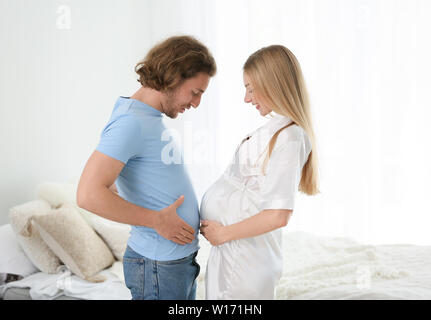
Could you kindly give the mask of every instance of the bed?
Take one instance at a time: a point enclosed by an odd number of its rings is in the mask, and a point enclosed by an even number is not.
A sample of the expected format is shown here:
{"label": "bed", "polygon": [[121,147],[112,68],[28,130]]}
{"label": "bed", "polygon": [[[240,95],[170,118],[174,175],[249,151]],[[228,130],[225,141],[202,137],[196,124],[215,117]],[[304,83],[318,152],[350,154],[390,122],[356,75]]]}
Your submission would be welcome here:
{"label": "bed", "polygon": [[[130,230],[130,226],[109,221],[79,208],[75,203],[76,185],[56,183],[43,183],[37,187],[37,199],[11,208],[9,215],[10,223],[0,227],[0,299],[11,300],[31,299],[38,300],[128,300],[132,297],[124,282],[122,260]],[[348,238],[321,236],[302,231],[292,231],[288,226],[283,229],[284,266],[282,276],[276,288],[275,299],[304,300],[364,299],[371,300],[381,299],[390,300],[431,299],[431,247],[406,244],[376,245],[362,244]],[[202,269],[197,279],[197,299],[205,299],[205,280],[206,264],[210,251],[210,244],[199,234],[200,250],[196,258]]]}
{"label": "bed", "polygon": [[[286,227],[283,242],[285,254],[283,275],[276,288],[276,299],[307,300],[399,300],[427,300],[431,299],[431,246],[422,246],[401,244],[372,246],[359,244],[349,238],[336,238],[324,237],[298,231],[290,231]],[[100,272],[108,279],[100,283],[87,282],[70,273],[50,275],[39,272],[17,281],[9,282],[3,295],[3,299],[23,300],[21,299],[86,300],[127,300],[131,298],[129,291],[125,286],[121,262],[117,261],[114,265]],[[206,262],[210,249],[208,242],[200,236],[200,249],[197,259],[202,268],[198,280],[197,299],[205,299],[205,279]]]}

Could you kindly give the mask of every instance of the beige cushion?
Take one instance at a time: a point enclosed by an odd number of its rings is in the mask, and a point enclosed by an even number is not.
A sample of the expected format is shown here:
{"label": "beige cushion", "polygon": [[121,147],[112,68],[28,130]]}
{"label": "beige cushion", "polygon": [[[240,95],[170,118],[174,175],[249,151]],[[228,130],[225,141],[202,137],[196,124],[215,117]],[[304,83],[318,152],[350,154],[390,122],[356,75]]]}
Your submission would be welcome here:
{"label": "beige cushion", "polygon": [[46,244],[38,232],[31,232],[31,226],[30,219],[35,216],[44,215],[51,211],[51,206],[46,200],[35,200],[14,207],[9,210],[9,219],[13,230],[17,237],[18,242],[27,256],[40,271],[51,274],[56,273],[57,268],[62,264],[60,260],[52,250]]}
{"label": "beige cushion", "polygon": [[50,204],[52,208],[57,208],[64,204],[71,204],[76,203],[76,194],[77,186],[74,184],[60,183],[50,182],[46,182],[38,185],[36,191],[38,199],[41,199],[46,201]]}
{"label": "beige cushion", "polygon": [[78,209],[81,213],[83,217],[105,242],[112,252],[116,259],[116,260],[121,261],[123,260],[124,253],[126,249],[130,231],[131,230],[131,226],[127,224],[120,223],[113,221],[109,220],[78,207]]}
{"label": "beige cushion", "polygon": [[115,260],[110,250],[103,241],[87,223],[74,205],[66,204],[57,209],[51,210],[49,214],[32,216],[32,226],[38,231],[45,242],[50,248],[72,272],[83,279],[90,281],[100,281],[101,279],[94,276],[104,269],[112,265]]}

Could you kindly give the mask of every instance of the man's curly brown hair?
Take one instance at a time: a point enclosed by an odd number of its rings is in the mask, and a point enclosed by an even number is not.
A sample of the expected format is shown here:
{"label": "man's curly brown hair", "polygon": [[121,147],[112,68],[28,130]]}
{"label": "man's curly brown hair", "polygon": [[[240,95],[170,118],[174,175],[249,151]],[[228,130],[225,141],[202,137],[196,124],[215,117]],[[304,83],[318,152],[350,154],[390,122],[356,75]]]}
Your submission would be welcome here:
{"label": "man's curly brown hair", "polygon": [[145,58],[136,65],[135,70],[139,77],[138,81],[145,87],[148,87],[159,91],[166,92],[173,90],[183,83],[186,80],[195,76],[201,72],[208,74],[211,78],[216,72],[216,62],[206,46],[191,36],[173,36],[154,46],[147,54]]}

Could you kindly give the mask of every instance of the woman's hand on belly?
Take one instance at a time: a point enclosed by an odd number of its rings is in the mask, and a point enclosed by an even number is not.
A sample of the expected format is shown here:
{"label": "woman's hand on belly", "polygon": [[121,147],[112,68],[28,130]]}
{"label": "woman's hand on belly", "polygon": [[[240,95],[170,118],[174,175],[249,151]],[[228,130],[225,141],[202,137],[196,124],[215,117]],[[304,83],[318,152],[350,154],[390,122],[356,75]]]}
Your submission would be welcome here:
{"label": "woman's hand on belly", "polygon": [[229,241],[236,240],[258,236],[286,226],[292,214],[293,210],[287,209],[267,209],[269,210],[264,210],[253,216],[245,219],[239,222],[228,225],[223,225],[216,221],[212,220],[201,220],[201,233],[212,245],[217,246]]}
{"label": "woman's hand on belly", "polygon": [[200,231],[203,236],[212,244],[210,245],[216,246],[220,245],[226,242],[227,241],[226,236],[224,232],[224,226],[220,223],[216,221],[210,220],[201,220],[201,224]]}

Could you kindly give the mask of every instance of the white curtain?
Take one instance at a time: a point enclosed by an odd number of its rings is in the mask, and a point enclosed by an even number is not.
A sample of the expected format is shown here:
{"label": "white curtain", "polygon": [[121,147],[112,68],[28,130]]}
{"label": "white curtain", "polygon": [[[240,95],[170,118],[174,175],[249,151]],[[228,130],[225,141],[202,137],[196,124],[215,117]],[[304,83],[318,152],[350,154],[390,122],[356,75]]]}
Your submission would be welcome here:
{"label": "white curtain", "polygon": [[0,0],[0,85],[1,183],[0,223],[7,223],[7,211],[11,206],[33,199],[36,185],[44,181],[77,182],[87,159],[95,147],[117,97],[130,95],[139,88],[132,68],[156,42],[175,34],[191,34],[206,44],[216,59],[218,70],[202,100],[200,107],[167,123],[181,132],[185,155],[199,200],[205,191],[225,168],[242,136],[266,122],[255,109],[243,102],[242,65],[251,53],[266,45],[281,44],[291,49],[300,61],[310,94],[320,162],[321,194],[311,197],[299,194],[293,216],[286,230],[301,230],[330,236],[349,236],[364,242],[431,244],[429,232],[431,210],[428,201],[431,155],[429,139],[431,132],[428,122],[431,104],[429,95],[431,66],[430,23],[431,3],[427,0],[311,0],[267,1],[156,0],[136,1],[96,0],[33,1],[27,0]]}

